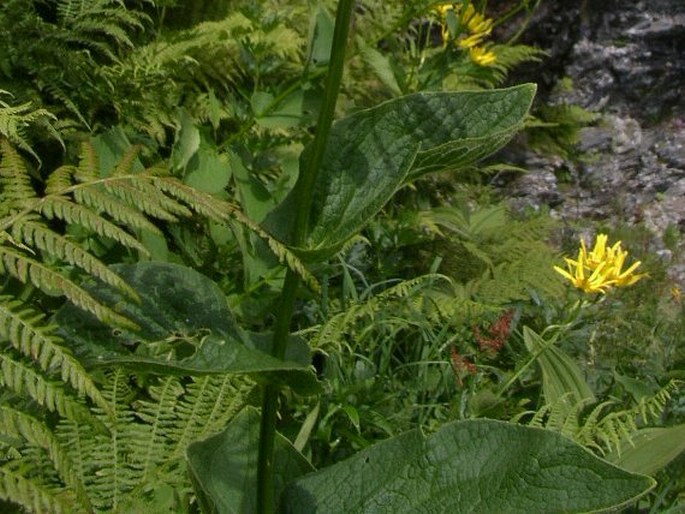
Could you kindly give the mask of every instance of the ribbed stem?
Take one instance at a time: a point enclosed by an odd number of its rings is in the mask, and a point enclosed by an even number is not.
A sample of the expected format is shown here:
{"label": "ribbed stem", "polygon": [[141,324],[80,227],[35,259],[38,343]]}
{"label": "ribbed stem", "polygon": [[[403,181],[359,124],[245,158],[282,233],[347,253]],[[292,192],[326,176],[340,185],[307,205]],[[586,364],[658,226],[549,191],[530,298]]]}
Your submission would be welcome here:
{"label": "ribbed stem", "polygon": [[[304,165],[300,172],[295,188],[297,210],[295,214],[295,222],[292,242],[296,247],[304,244],[307,234],[314,187],[323,159],[331,129],[344,66],[346,44],[348,37],[354,0],[340,0],[338,5],[328,73],[326,80],[323,103],[318,117],[315,135],[308,161]],[[273,514],[275,510],[273,454],[276,429],[279,390],[277,386],[270,384],[264,388],[260,434],[257,480],[257,512],[261,514]],[[278,307],[272,352],[275,357],[282,359],[285,353],[300,280],[298,275],[289,269],[286,275]]]}

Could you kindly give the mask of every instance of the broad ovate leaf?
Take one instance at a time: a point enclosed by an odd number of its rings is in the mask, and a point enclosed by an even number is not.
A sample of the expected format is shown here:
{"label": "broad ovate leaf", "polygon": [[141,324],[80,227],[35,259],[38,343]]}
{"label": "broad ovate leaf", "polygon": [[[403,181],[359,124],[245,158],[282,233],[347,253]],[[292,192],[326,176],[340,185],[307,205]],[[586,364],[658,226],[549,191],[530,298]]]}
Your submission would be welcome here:
{"label": "broad ovate leaf", "polygon": [[112,265],[113,270],[135,289],[140,298],[140,303],[134,303],[115,289],[101,282],[93,282],[83,285],[93,296],[138,325],[138,331],[110,327],[72,305],[65,305],[56,315],[60,335],[65,338],[76,355],[87,367],[118,365],[141,371],[187,375],[222,374],[244,374],[290,386],[303,393],[318,392],[319,384],[309,365],[308,350],[302,340],[292,337],[284,361],[269,355],[270,334],[251,334],[239,328],[222,292],[212,281],[192,269],[176,264],[153,262],[140,263]]}
{"label": "broad ovate leaf", "polygon": [[450,423],[426,438],[418,431],[412,431],[373,446],[342,462],[295,480],[284,492],[281,498],[281,511],[289,514],[356,513],[373,513],[411,514],[419,512],[520,513],[543,512],[547,514],[598,511],[609,509],[634,501],[653,487],[654,481],[649,477],[628,472],[600,459],[570,440],[550,431],[489,420],[472,420]]}
{"label": "broad ovate leaf", "polygon": [[[236,416],[223,432],[206,440],[191,444],[187,451],[188,462],[196,492],[205,513],[238,514],[256,513],[257,468],[260,422],[259,412],[251,408],[247,408]],[[274,453],[274,483],[276,498],[290,481],[313,470],[311,465],[292,445],[284,436],[276,434]]]}
{"label": "broad ovate leaf", "polygon": [[[332,255],[374,215],[379,211],[398,189],[409,181],[429,172],[455,171],[470,165],[502,147],[521,127],[530,107],[535,91],[535,85],[525,84],[507,89],[460,92],[423,92],[391,100],[370,109],[359,111],[333,124],[322,165],[315,183],[308,230],[303,245],[296,249],[303,258],[322,259]],[[298,202],[295,190],[265,218],[264,227],[285,243],[293,245],[293,213]],[[301,168],[310,155],[307,147],[301,156]]]}

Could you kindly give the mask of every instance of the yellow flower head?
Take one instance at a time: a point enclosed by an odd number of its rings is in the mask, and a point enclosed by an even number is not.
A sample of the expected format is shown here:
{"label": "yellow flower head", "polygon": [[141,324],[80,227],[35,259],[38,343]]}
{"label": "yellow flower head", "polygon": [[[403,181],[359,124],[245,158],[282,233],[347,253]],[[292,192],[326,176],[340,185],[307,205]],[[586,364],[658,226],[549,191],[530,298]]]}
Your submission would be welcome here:
{"label": "yellow flower head", "polygon": [[493,20],[487,18],[480,13],[476,12],[472,3],[469,3],[460,19],[466,24],[470,33],[477,34],[489,35],[492,30]]}
{"label": "yellow flower head", "polygon": [[554,266],[555,270],[570,281],[576,287],[588,293],[606,293],[611,287],[622,287],[634,284],[646,275],[634,273],[641,263],[637,261],[625,270],[623,268],[628,252],[622,249],[620,240],[609,248],[607,244],[608,238],[606,234],[598,234],[593,249],[588,252],[585,242],[582,238],[577,260],[566,258],[567,270]]}
{"label": "yellow flower head", "polygon": [[496,55],[492,52],[483,47],[473,47],[469,49],[469,54],[472,61],[476,64],[480,66],[488,66],[496,62]]}
{"label": "yellow flower head", "polygon": [[454,4],[451,2],[447,2],[445,3],[437,4],[436,9],[442,17],[446,17],[449,10],[454,10]]}
{"label": "yellow flower head", "polygon": [[[476,11],[472,3],[470,3],[464,8],[462,3],[447,2],[438,4],[436,8],[444,22],[442,32],[444,41],[447,42],[450,35],[450,30],[448,27],[448,17],[451,10],[456,20],[457,26],[462,28],[461,30],[457,28],[456,32],[465,34],[457,42],[458,46],[463,49],[472,49],[481,44],[486,37],[490,35],[493,27],[493,20]],[[483,53],[488,53],[489,63],[494,62],[494,53],[482,50]],[[472,56],[472,60],[476,61]]]}

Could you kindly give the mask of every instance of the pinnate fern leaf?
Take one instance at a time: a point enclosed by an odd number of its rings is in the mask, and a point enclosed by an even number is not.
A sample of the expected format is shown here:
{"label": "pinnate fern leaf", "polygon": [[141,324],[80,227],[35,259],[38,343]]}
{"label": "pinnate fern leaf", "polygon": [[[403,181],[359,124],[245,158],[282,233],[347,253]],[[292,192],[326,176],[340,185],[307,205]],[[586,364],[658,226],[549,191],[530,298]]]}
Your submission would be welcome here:
{"label": "pinnate fern leaf", "polygon": [[108,410],[109,404],[99,391],[91,377],[76,359],[72,356],[68,350],[60,345],[60,339],[52,334],[53,328],[42,324],[43,316],[19,301],[6,296],[0,296],[0,337],[7,340],[12,347],[22,354],[31,359],[45,372],[55,372],[59,374],[63,383],[68,384],[77,392],[85,395],[102,408]]}
{"label": "pinnate fern leaf", "polygon": [[619,450],[624,441],[630,443],[632,437],[641,426],[658,421],[671,395],[679,386],[679,381],[672,380],[653,395],[644,397],[633,407],[616,410],[610,410],[617,405],[615,401],[604,401],[593,406],[589,413],[583,413],[590,403],[587,398],[573,403],[571,393],[559,397],[555,402],[541,406],[538,410],[517,415],[512,421],[520,422],[523,417],[530,415],[531,417],[526,424],[558,432],[603,455],[614,450]]}
{"label": "pinnate fern leaf", "polygon": [[31,367],[19,361],[13,359],[6,353],[0,353],[0,370],[2,374],[0,385],[12,390],[18,395],[31,398],[50,411],[58,413],[60,416],[77,421],[88,419],[89,413],[84,405],[66,392],[61,382],[50,380]]}
{"label": "pinnate fern leaf", "polygon": [[76,514],[87,511],[81,509],[62,494],[58,494],[53,488],[38,483],[34,480],[26,477],[21,469],[13,469],[8,465],[0,466],[0,499],[11,501],[21,506],[29,512],[35,513]]}
{"label": "pinnate fern leaf", "polygon": [[53,433],[46,425],[35,418],[21,411],[8,406],[0,406],[0,432],[6,436],[21,438],[31,445],[41,448],[46,451],[53,465],[67,485],[76,493],[78,499],[88,503],[83,484],[79,481],[79,477],[74,473],[71,460]]}
{"label": "pinnate fern leaf", "polygon": [[[40,159],[31,146],[28,128],[36,124],[47,128],[50,134],[56,139],[61,142],[61,138],[51,123],[56,119],[54,115],[45,109],[34,109],[31,102],[27,102],[13,106],[1,100],[0,101],[0,135],[10,141],[19,148],[33,156],[40,163]],[[6,91],[0,90],[0,94],[4,93],[8,94]]]}

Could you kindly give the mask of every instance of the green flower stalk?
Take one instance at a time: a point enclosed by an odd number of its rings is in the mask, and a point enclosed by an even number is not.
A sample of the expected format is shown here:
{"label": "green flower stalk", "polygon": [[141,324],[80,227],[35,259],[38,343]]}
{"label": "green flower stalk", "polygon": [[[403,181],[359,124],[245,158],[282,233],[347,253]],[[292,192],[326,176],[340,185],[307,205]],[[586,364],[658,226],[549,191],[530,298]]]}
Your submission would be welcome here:
{"label": "green flower stalk", "polygon": [[[294,245],[298,246],[306,239],[314,187],[329,137],[342,77],[345,53],[353,7],[355,2],[351,0],[341,0],[338,5],[329,66],[323,102],[317,122],[316,131],[309,160],[302,166],[295,189],[298,198],[297,209],[295,213]],[[279,389],[277,385],[269,384],[264,389],[260,432],[256,495],[257,505],[257,512],[261,514],[272,514],[275,510],[274,485],[274,464],[273,460],[278,404]],[[280,359],[284,357],[300,279],[296,272],[288,268],[280,299],[274,333],[272,355]]]}

